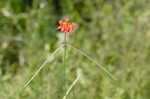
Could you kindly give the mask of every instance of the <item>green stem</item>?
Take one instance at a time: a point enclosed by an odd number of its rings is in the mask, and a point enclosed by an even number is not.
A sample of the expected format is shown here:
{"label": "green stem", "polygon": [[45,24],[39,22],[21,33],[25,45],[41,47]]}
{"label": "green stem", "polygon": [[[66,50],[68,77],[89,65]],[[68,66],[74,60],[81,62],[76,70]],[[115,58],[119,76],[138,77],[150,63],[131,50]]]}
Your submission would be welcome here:
{"label": "green stem", "polygon": [[67,36],[65,32],[64,34],[64,52],[63,63],[64,67],[63,65],[64,69],[64,91],[66,88],[66,63],[67,57],[66,59],[67,53]]}
{"label": "green stem", "polygon": [[52,54],[50,54],[42,64],[41,66],[40,64],[40,66],[36,72],[34,74],[26,83],[24,86],[25,89],[31,82],[38,74],[46,65],[48,63],[52,61],[58,52],[58,50],[59,52],[62,47],[63,46],[61,46],[55,50]]}
{"label": "green stem", "polygon": [[97,65],[95,66],[97,66],[101,69],[106,73],[107,73],[108,76],[114,80],[117,80],[109,71],[100,64],[98,63],[92,58],[83,51],[78,48],[75,47],[70,44],[68,44],[68,45],[77,51],[84,56],[89,60],[95,64]]}
{"label": "green stem", "polygon": [[70,86],[66,92],[63,98],[63,99],[67,99],[67,97],[71,91],[78,81],[80,77],[80,75],[77,76],[77,77]]}

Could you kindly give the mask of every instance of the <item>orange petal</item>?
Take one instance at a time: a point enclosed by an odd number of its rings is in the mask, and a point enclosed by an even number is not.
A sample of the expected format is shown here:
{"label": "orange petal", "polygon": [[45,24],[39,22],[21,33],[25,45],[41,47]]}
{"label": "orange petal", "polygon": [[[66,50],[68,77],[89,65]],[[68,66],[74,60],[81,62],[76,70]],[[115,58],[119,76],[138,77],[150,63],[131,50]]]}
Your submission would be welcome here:
{"label": "orange petal", "polygon": [[58,30],[61,29],[61,26],[58,26],[57,28]]}
{"label": "orange petal", "polygon": [[64,22],[60,20],[58,23],[59,23],[60,25]]}
{"label": "orange petal", "polygon": [[69,22],[69,18],[65,18],[64,21],[65,22]]}

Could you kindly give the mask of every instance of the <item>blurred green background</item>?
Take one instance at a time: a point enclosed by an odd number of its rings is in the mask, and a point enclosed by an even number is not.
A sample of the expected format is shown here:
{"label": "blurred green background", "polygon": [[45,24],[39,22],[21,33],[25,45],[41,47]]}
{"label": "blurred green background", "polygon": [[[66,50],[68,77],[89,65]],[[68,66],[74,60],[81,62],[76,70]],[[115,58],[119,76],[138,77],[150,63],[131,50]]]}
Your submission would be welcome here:
{"label": "blurred green background", "polygon": [[[72,90],[67,99],[150,99],[150,22],[150,0],[0,0],[0,99],[61,99],[65,93],[63,87],[66,82],[67,89],[79,73],[81,78]],[[79,25],[78,29],[74,34],[70,36],[70,43],[83,50],[96,61],[101,64],[114,75],[118,79],[115,81],[109,78],[108,75],[98,68],[91,62],[71,48],[68,53],[67,62],[66,75],[62,75],[64,70],[62,64],[63,64],[62,59],[63,54],[58,55],[52,63],[47,64],[33,81],[29,85],[27,88],[20,92],[24,85],[39,67],[49,54],[59,47],[63,36],[63,33],[56,30],[57,22],[65,17],[68,17]]]}

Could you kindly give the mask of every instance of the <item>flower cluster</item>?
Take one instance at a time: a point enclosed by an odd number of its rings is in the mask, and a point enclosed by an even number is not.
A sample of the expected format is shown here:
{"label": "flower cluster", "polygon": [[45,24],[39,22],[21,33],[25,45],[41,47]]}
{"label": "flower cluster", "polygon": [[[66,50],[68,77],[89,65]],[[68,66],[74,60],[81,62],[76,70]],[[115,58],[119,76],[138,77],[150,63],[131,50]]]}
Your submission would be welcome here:
{"label": "flower cluster", "polygon": [[59,22],[59,26],[56,28],[59,30],[65,33],[65,34],[69,34],[73,32],[74,32],[77,27],[77,24],[73,22],[69,22],[69,18],[64,18],[64,19],[59,21],[58,24]]}

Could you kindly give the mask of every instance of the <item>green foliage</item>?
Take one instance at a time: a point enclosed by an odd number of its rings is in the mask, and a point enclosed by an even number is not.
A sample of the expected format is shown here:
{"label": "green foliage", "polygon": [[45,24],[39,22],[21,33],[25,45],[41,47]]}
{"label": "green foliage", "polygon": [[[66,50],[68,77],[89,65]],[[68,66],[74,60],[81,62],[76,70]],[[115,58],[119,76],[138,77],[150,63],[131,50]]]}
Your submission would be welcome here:
{"label": "green foliage", "polygon": [[79,28],[77,30],[70,38],[70,43],[85,51],[87,53],[96,61],[101,64],[114,75],[118,79],[115,81],[110,79],[101,69],[97,68],[94,64],[74,50],[69,49],[67,57],[67,73],[65,82],[68,88],[76,77],[76,72],[80,73],[81,77],[79,81],[75,86],[69,95],[67,99],[149,99],[150,95],[150,43],[150,26],[149,22],[150,18],[150,4],[149,0],[32,0],[9,0],[1,0],[0,3],[0,99],[61,99],[65,93],[63,88],[64,84],[63,64],[62,59],[63,54],[58,55],[53,62],[47,65],[30,84],[27,88],[20,92],[26,82],[39,67],[49,54],[59,47],[59,42],[61,41],[62,37],[61,33],[56,30],[58,20],[67,17],[79,24]]}

